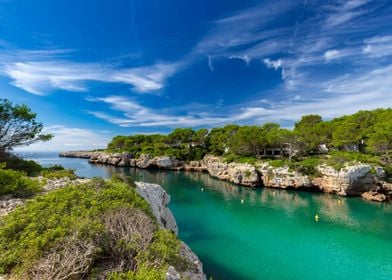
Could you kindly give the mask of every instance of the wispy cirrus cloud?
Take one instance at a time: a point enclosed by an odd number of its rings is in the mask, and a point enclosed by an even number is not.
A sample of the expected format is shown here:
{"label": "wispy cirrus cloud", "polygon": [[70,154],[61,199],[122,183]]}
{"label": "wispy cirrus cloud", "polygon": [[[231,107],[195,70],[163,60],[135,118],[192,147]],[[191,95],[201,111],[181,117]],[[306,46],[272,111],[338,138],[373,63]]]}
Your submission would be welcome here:
{"label": "wispy cirrus cloud", "polygon": [[69,55],[69,51],[63,50],[33,51],[29,50],[25,51],[19,50],[7,50],[0,53],[3,62],[0,66],[0,74],[9,77],[13,85],[33,94],[40,95],[44,95],[51,91],[58,89],[69,91],[83,92],[89,90],[88,82],[117,83],[126,84],[132,87],[136,91],[141,93],[158,91],[163,88],[167,79],[174,74],[181,67],[180,63],[159,63],[151,65],[129,68],[117,68],[112,65],[103,63],[96,63],[74,62],[69,59],[65,59],[61,56]]}
{"label": "wispy cirrus cloud", "polygon": [[[268,121],[272,121],[292,124],[304,115],[317,113],[327,119],[362,110],[380,108],[392,103],[392,96],[390,92],[392,85],[392,64],[377,69],[358,74],[352,74],[329,80],[319,85],[318,89],[320,94],[311,96],[314,88],[309,86],[297,91],[293,91],[291,96],[282,96],[281,100],[267,99],[254,99],[246,101],[238,105],[208,110],[202,107],[198,113],[183,115],[176,115],[169,107],[162,110],[156,110],[142,105],[124,96],[111,96],[100,98],[87,98],[92,102],[102,102],[109,105],[113,113],[93,112],[87,112],[98,118],[123,127],[209,127],[233,123],[262,123]],[[121,117],[114,116],[121,112]],[[304,100],[301,95],[307,96]]]}
{"label": "wispy cirrus cloud", "polygon": [[325,27],[329,28],[333,28],[337,26],[342,25],[356,18],[369,12],[368,8],[363,8],[369,3],[373,0],[350,0],[346,1],[339,2],[335,5],[330,6],[326,6],[328,11],[328,15],[325,22]]}
{"label": "wispy cirrus cloud", "polygon": [[185,127],[208,126],[211,124],[215,124],[227,122],[228,119],[216,116],[210,116],[204,112],[197,113],[196,111],[185,115],[183,114],[175,114],[176,109],[174,108],[154,109],[141,105],[135,101],[123,96],[107,96],[109,97],[97,98],[87,98],[88,101],[93,102],[102,102],[109,105],[113,112],[121,113],[120,117],[103,112],[89,111],[87,113],[98,118],[122,127]]}

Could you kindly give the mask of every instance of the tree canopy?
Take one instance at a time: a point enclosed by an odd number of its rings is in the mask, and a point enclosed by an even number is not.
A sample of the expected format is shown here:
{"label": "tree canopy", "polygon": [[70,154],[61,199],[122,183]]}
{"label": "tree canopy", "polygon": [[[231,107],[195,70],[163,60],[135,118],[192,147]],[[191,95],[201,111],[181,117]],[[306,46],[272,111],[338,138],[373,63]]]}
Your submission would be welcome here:
{"label": "tree canopy", "polygon": [[0,99],[0,152],[6,152],[18,146],[23,146],[31,144],[38,141],[47,141],[54,137],[50,134],[41,134],[43,127],[42,123],[36,121],[36,114],[32,112],[28,106],[24,105],[15,105],[6,99]]}
{"label": "tree canopy", "polygon": [[326,151],[319,147],[324,146],[331,151],[335,151],[352,149],[357,152],[380,156],[387,162],[391,162],[392,146],[392,109],[379,109],[371,111],[360,111],[354,114],[326,121],[319,115],[307,115],[302,117],[294,126],[292,130],[283,128],[277,123],[266,123],[262,125],[244,126],[233,124],[215,128],[194,130],[190,128],[178,128],[168,135],[146,135],[118,136],[114,138],[107,148],[112,151],[123,151],[130,152],[136,156],[146,152],[154,156],[169,155],[185,160],[194,160],[201,159],[205,154],[224,155],[233,155],[241,157],[248,157],[259,158],[267,156],[274,156],[276,151],[280,149],[280,153],[290,158],[295,155],[302,156],[314,155]]}

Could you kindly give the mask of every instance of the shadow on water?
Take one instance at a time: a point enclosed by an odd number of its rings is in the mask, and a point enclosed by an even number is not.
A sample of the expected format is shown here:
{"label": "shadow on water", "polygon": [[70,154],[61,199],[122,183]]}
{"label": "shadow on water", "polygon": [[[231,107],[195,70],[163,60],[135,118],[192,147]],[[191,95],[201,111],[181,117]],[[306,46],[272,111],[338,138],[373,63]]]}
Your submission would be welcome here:
{"label": "shadow on water", "polygon": [[231,268],[230,269],[230,264],[224,265],[215,261],[208,257],[208,255],[203,255],[199,256],[203,261],[203,269],[207,276],[208,280],[210,279],[210,277],[214,280],[220,280],[218,279],[227,280],[251,280],[254,278],[248,277],[238,272]]}

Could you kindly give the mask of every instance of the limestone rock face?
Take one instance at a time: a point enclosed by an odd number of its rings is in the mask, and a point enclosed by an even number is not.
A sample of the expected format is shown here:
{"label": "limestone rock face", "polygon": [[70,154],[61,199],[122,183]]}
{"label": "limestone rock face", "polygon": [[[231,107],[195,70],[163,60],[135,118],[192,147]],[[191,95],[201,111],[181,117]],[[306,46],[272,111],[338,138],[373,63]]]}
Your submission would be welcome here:
{"label": "limestone rock face", "polygon": [[205,280],[206,276],[203,271],[202,263],[201,262],[197,256],[185,243],[181,242],[180,251],[180,256],[186,259],[188,262],[190,266],[186,271],[180,273],[172,266],[169,267],[167,272],[166,275],[166,280],[180,280],[184,279],[195,280]]}
{"label": "limestone rock face", "polygon": [[[317,190],[329,193],[334,193],[344,196],[349,195],[356,196],[360,196],[364,193],[371,191],[376,191],[381,194],[385,194],[387,200],[392,200],[392,186],[388,186],[387,183],[380,181],[385,175],[385,171],[380,167],[376,167],[376,174],[371,174],[371,165],[361,164],[346,167],[338,171],[332,167],[324,165],[317,166],[320,176],[312,179],[308,176],[292,170],[287,167],[273,167],[265,162],[260,162],[255,166],[244,163],[225,163],[223,158],[209,155],[205,156],[203,160],[186,163],[175,158],[167,156],[155,157],[148,155],[142,155],[137,159],[131,159],[125,154],[111,154],[103,152],[85,152],[69,152],[63,153],[59,156],[71,157],[89,158],[89,162],[96,163],[107,164],[126,167],[126,166],[142,168],[156,168],[172,170],[182,170],[189,171],[208,172],[211,176],[237,184],[252,187],[264,185],[266,187],[288,189]],[[380,184],[387,187],[380,186]]]}
{"label": "limestone rock face", "polygon": [[175,158],[167,156],[156,157],[152,158],[151,156],[142,154],[136,161],[136,166],[140,168],[151,168],[170,169],[174,169],[174,168],[182,166],[182,162],[181,162]]}
{"label": "limestone rock face", "polygon": [[204,165],[211,176],[216,177],[222,180],[226,180],[234,183],[252,187],[256,186],[260,184],[260,180],[259,175],[256,169],[253,165],[241,163],[227,163],[223,162],[221,158],[212,156],[207,156],[203,159]]}
{"label": "limestone rock face", "polygon": [[142,154],[136,161],[136,166],[140,168],[148,168],[150,160],[153,159],[148,155]]}
{"label": "limestone rock face", "polygon": [[[136,182],[137,191],[150,205],[152,211],[157,220],[160,227],[170,230],[177,235],[178,233],[178,228],[176,222],[172,213],[167,206],[170,201],[170,197],[161,186],[142,182]],[[202,264],[197,256],[185,243],[181,242],[180,255],[189,262],[190,266],[186,271],[179,272],[172,266],[169,267],[166,275],[166,280],[178,280],[182,279],[199,280],[205,280],[206,277],[203,271]]]}
{"label": "limestone rock face", "polygon": [[197,171],[201,172],[203,171],[207,171],[208,168],[207,167],[204,160],[200,160],[202,161],[190,161],[189,163],[185,163],[184,166],[184,170],[189,171]]}
{"label": "limestone rock face", "polygon": [[170,197],[162,187],[158,185],[141,182],[136,182],[136,189],[139,194],[149,203],[152,211],[154,215],[157,219],[159,225],[163,228],[165,228],[171,231],[177,235],[178,233],[178,227],[174,218],[173,214],[167,206],[170,201]]}
{"label": "limestone rock face", "polygon": [[317,186],[323,191],[329,193],[334,193],[345,196],[346,195],[360,195],[365,192],[375,190],[377,188],[374,176],[370,173],[371,167],[370,165],[362,164],[361,165],[349,166],[342,169],[338,171],[333,168],[329,166],[322,165],[317,167],[319,172],[320,172],[321,176],[313,180],[312,183]]}
{"label": "limestone rock face", "polygon": [[290,188],[299,189],[297,188],[306,189],[310,189],[314,188],[308,176],[302,174],[298,172],[290,170],[289,167],[283,167],[275,168],[271,166],[267,163],[259,165],[258,170],[262,176],[263,185],[266,187],[279,188],[285,189]]}
{"label": "limestone rock face", "polygon": [[377,192],[378,191],[369,191],[364,193],[363,192],[362,196],[365,200],[381,202],[383,202],[387,200],[387,196],[385,194]]}
{"label": "limestone rock face", "polygon": [[87,151],[71,151],[69,152],[63,152],[59,154],[60,157],[64,157],[79,158],[83,158],[90,159],[91,157],[95,152]]}

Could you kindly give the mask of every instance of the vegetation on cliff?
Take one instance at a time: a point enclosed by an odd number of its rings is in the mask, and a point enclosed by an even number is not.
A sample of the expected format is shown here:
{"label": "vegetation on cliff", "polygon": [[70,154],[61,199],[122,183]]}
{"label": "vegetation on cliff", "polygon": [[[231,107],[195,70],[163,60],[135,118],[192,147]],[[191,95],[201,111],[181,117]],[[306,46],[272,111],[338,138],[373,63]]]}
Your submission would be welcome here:
{"label": "vegetation on cliff", "polygon": [[0,221],[0,274],[9,273],[21,279],[63,279],[89,277],[99,277],[107,279],[163,279],[169,265],[173,265],[180,270],[186,268],[186,263],[179,255],[180,241],[171,232],[158,228],[157,224],[151,213],[148,203],[139,195],[133,187],[118,180],[113,180],[108,181],[100,180],[94,180],[87,184],[77,186],[70,186],[36,197],[23,206],[18,208]]}
{"label": "vegetation on cliff", "polygon": [[145,154],[156,156],[168,155],[186,161],[202,159],[204,155],[209,154],[224,156],[227,161],[235,161],[252,163],[259,159],[278,160],[271,165],[288,165],[298,169],[308,169],[312,172],[311,167],[320,162],[325,162],[338,168],[345,162],[367,162],[382,165],[387,169],[391,166],[392,160],[392,109],[379,109],[371,111],[360,111],[355,114],[325,121],[319,115],[310,115],[304,116],[297,122],[292,130],[283,128],[277,123],[267,123],[261,126],[241,126],[233,124],[218,128],[194,130],[190,128],[178,128],[168,135],[143,135],[121,136],[114,137],[107,147],[109,152],[125,152],[135,157]]}

